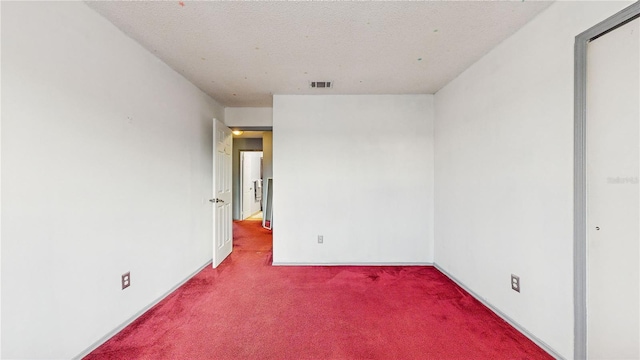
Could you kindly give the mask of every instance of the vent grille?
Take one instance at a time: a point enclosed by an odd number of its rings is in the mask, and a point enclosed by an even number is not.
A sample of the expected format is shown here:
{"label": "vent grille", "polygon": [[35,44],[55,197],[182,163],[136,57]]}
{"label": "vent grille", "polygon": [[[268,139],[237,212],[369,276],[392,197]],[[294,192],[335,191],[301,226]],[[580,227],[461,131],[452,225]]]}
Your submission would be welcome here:
{"label": "vent grille", "polygon": [[310,87],[313,88],[332,88],[333,86],[333,82],[329,81],[314,81],[310,82]]}

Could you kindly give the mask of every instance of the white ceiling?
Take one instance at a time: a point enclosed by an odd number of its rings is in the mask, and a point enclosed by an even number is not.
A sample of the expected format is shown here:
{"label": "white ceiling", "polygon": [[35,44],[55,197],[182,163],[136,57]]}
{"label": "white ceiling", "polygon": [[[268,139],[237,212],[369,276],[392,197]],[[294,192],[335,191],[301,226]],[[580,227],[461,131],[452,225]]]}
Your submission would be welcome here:
{"label": "white ceiling", "polygon": [[[223,105],[233,107],[259,107],[272,105],[272,94],[395,94],[434,93],[551,4],[550,1],[512,1],[332,2],[202,2],[180,1],[88,2],[90,6],[138,42]],[[309,89],[309,81],[334,81],[333,89]]]}

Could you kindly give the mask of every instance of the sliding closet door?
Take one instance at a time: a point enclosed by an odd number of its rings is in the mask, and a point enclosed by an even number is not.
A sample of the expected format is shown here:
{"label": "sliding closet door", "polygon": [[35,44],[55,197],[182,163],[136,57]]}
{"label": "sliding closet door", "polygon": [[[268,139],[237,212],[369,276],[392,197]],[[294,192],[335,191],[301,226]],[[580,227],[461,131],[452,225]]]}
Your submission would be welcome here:
{"label": "sliding closet door", "polygon": [[639,195],[640,125],[640,18],[625,25],[590,42],[587,51],[587,116],[586,120],[587,138],[586,146],[587,152],[587,353],[589,359],[640,359],[640,288],[640,249],[639,245],[640,229]]}

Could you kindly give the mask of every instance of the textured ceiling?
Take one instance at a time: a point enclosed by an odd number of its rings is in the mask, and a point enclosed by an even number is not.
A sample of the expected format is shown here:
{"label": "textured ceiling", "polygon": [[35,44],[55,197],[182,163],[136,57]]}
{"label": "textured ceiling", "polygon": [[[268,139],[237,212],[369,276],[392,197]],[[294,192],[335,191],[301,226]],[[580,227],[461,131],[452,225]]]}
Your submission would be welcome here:
{"label": "textured ceiling", "polygon": [[[91,7],[223,105],[234,107],[251,107],[272,106],[272,94],[395,94],[434,93],[552,3],[537,1],[469,1],[393,2],[204,2],[179,1],[157,2],[88,2]],[[309,89],[309,81],[334,81],[333,89]]]}

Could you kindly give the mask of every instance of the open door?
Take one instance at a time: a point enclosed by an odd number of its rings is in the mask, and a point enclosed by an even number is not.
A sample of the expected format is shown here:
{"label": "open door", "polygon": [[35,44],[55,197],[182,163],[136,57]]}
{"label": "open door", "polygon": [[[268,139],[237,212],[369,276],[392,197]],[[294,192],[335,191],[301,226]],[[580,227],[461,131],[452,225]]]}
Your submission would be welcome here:
{"label": "open door", "polygon": [[210,200],[213,204],[213,268],[217,267],[231,252],[233,246],[232,241],[233,237],[232,228],[232,134],[230,129],[221,122],[214,119],[213,124],[213,190],[214,198]]}

